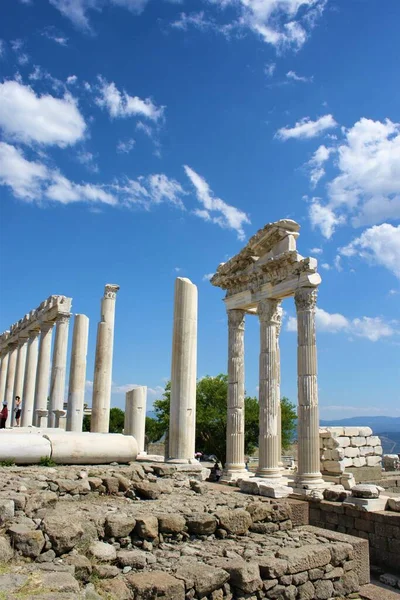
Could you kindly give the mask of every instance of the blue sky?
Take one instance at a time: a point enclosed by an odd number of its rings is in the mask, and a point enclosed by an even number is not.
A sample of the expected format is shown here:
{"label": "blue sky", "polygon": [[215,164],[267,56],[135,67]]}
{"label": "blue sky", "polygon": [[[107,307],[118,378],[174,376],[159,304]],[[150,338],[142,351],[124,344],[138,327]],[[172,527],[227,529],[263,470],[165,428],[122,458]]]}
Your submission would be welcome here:
{"label": "blue sky", "polygon": [[[169,377],[174,277],[186,276],[199,286],[199,327],[198,376],[226,371],[227,331],[222,292],[207,281],[220,262],[237,253],[249,237],[265,223],[288,217],[300,222],[299,252],[317,257],[322,278],[317,311],[321,417],[328,418],[383,414],[399,417],[400,291],[400,170],[399,1],[364,0],[19,0],[2,0],[0,24],[0,90],[1,332],[52,293],[73,297],[73,311],[90,317],[87,400],[90,394],[100,301],[105,283],[118,283],[112,403],[123,407],[125,390],[136,384],[149,386],[148,409]],[[282,392],[296,402],[296,340],[293,301],[284,301],[285,320],[281,336]],[[259,335],[257,317],[248,317],[246,333],[246,386],[248,394],[257,394]]]}

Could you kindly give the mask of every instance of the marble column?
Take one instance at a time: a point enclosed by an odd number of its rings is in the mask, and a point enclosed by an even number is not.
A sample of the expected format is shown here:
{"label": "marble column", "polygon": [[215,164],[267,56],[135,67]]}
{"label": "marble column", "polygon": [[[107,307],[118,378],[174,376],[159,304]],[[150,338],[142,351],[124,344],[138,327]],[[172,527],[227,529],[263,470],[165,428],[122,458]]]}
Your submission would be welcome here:
{"label": "marble column", "polygon": [[87,316],[82,314],[75,314],[71,355],[68,402],[66,430],[69,431],[81,432],[83,420],[85,389],[86,377],[86,365],[88,340],[89,320]]}
{"label": "marble column", "polygon": [[[50,374],[51,353],[53,322],[42,322],[40,325],[40,335],[38,359],[36,378],[34,410],[34,418],[33,422],[35,426],[40,422],[43,427],[44,413],[47,410]],[[35,412],[40,410],[40,414]]]}
{"label": "marble column", "polygon": [[52,363],[50,389],[50,400],[48,420],[48,427],[56,427],[56,415],[53,411],[63,411],[65,392],[66,365],[67,361],[68,335],[69,328],[70,314],[59,314],[56,320],[56,327]]}
{"label": "marble column", "polygon": [[278,324],[276,328],[277,360],[277,374],[278,396],[278,443],[279,459],[278,463],[281,468],[283,468],[282,453],[282,424],[281,401],[281,390],[280,392],[281,377],[280,349],[279,339],[281,328],[282,323],[282,319],[283,309]]}
{"label": "marble column", "polygon": [[119,289],[119,285],[106,284],[104,295],[101,302],[101,319],[98,325],[96,346],[95,367],[94,371],[92,404],[91,427],[91,432],[108,433],[109,429],[109,418],[111,398],[112,370],[114,331],[115,307],[116,295]]}
{"label": "marble column", "polygon": [[22,395],[22,411],[21,426],[24,427],[32,426],[34,419],[35,386],[38,360],[39,338],[40,330],[30,331],[30,336],[28,340],[23,392]]}
{"label": "marble column", "polygon": [[244,400],[245,396],[244,367],[244,345],[245,311],[238,309],[227,310],[228,320],[228,386],[227,409],[226,454],[226,461],[222,476],[220,481],[230,481],[248,476],[248,472],[245,467],[245,429]]}
{"label": "marble column", "polygon": [[0,407],[5,397],[5,391],[7,375],[9,358],[9,353],[8,348],[4,353],[2,357],[1,365],[0,370]]}
{"label": "marble column", "polygon": [[146,409],[147,386],[140,386],[131,390],[126,393],[125,411],[124,434],[127,435],[132,435],[137,441],[139,454],[143,453],[145,448],[145,431]]}
{"label": "marble column", "polygon": [[260,322],[260,349],[259,372],[259,408],[260,414],[259,425],[260,429],[259,438],[259,465],[256,476],[268,478],[281,478],[281,472],[279,464],[280,455],[279,446],[279,415],[280,391],[279,386],[277,333],[282,317],[282,310],[279,299],[267,299],[258,303],[258,314]]}
{"label": "marble column", "polygon": [[6,423],[6,427],[9,427],[11,424],[12,414],[13,396],[16,366],[18,350],[18,343],[14,343],[9,345],[9,357],[7,373],[4,398],[7,402],[8,408],[8,417]]}
{"label": "marble column", "polygon": [[27,351],[27,338],[21,338],[18,343],[18,347],[15,376],[13,396],[12,415],[10,423],[12,427],[16,424],[15,419],[15,414],[14,410],[15,406],[15,399],[18,395],[23,401],[23,390],[25,370]]}
{"label": "marble column", "polygon": [[197,329],[198,295],[197,288],[188,278],[177,278],[175,282],[174,315],[172,354],[171,381],[170,421],[169,434],[169,461],[187,463],[195,459],[196,393],[197,351]]}
{"label": "marble column", "polygon": [[296,482],[297,487],[309,489],[320,486],[323,482],[320,471],[319,426],[317,371],[316,333],[315,322],[315,310],[317,295],[317,288],[299,288],[295,294],[295,302],[297,314],[298,347],[298,466]]}

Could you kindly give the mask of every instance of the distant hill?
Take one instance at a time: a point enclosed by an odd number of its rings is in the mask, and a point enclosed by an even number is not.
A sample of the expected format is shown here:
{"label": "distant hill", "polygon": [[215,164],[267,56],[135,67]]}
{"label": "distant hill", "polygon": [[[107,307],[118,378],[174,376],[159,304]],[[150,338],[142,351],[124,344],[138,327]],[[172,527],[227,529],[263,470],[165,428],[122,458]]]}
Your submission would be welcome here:
{"label": "distant hill", "polygon": [[400,417],[372,416],[363,416],[359,417],[353,417],[344,419],[328,420],[320,420],[320,426],[367,426],[372,428],[373,433],[378,435],[383,432],[386,433],[400,433]]}

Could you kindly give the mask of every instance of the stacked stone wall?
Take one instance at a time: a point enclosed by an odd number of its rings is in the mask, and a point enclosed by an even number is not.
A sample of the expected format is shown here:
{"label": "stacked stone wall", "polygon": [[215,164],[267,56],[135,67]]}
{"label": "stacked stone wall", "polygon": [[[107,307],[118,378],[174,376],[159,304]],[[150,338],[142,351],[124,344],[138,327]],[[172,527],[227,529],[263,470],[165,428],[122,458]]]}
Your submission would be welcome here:
{"label": "stacked stone wall", "polygon": [[368,540],[371,564],[393,570],[396,574],[400,574],[400,513],[388,511],[374,512],[366,512],[353,507],[328,501],[321,501],[310,504],[309,516],[311,525],[347,534]]}
{"label": "stacked stone wall", "polygon": [[374,435],[371,428],[367,427],[329,427],[327,428],[320,428],[320,448],[321,472],[328,475],[340,476],[345,473],[352,473],[357,481],[365,481],[372,478],[378,478],[382,467],[382,457],[383,451],[380,438]]}

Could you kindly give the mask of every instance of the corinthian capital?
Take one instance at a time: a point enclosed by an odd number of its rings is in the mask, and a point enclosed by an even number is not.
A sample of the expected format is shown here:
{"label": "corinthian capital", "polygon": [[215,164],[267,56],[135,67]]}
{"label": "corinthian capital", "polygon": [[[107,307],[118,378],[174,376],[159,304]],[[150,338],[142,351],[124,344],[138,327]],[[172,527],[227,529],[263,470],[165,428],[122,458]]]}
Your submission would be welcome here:
{"label": "corinthian capital", "polygon": [[317,299],[318,289],[316,288],[299,288],[295,293],[295,303],[297,312],[304,311],[310,311],[315,309]]}
{"label": "corinthian capital", "polygon": [[281,301],[276,299],[267,299],[259,302],[258,304],[257,311],[260,321],[266,323],[273,324],[279,327],[281,323],[282,315]]}
{"label": "corinthian capital", "polygon": [[69,322],[71,315],[70,313],[61,313],[57,316],[56,321],[58,323],[65,324],[69,323]]}
{"label": "corinthian capital", "polygon": [[239,329],[244,329],[245,323],[245,311],[240,309],[230,309],[227,311],[228,317],[228,327],[233,327]]}
{"label": "corinthian capital", "polygon": [[104,298],[116,299],[116,295],[120,288],[120,286],[115,284],[105,284]]}

